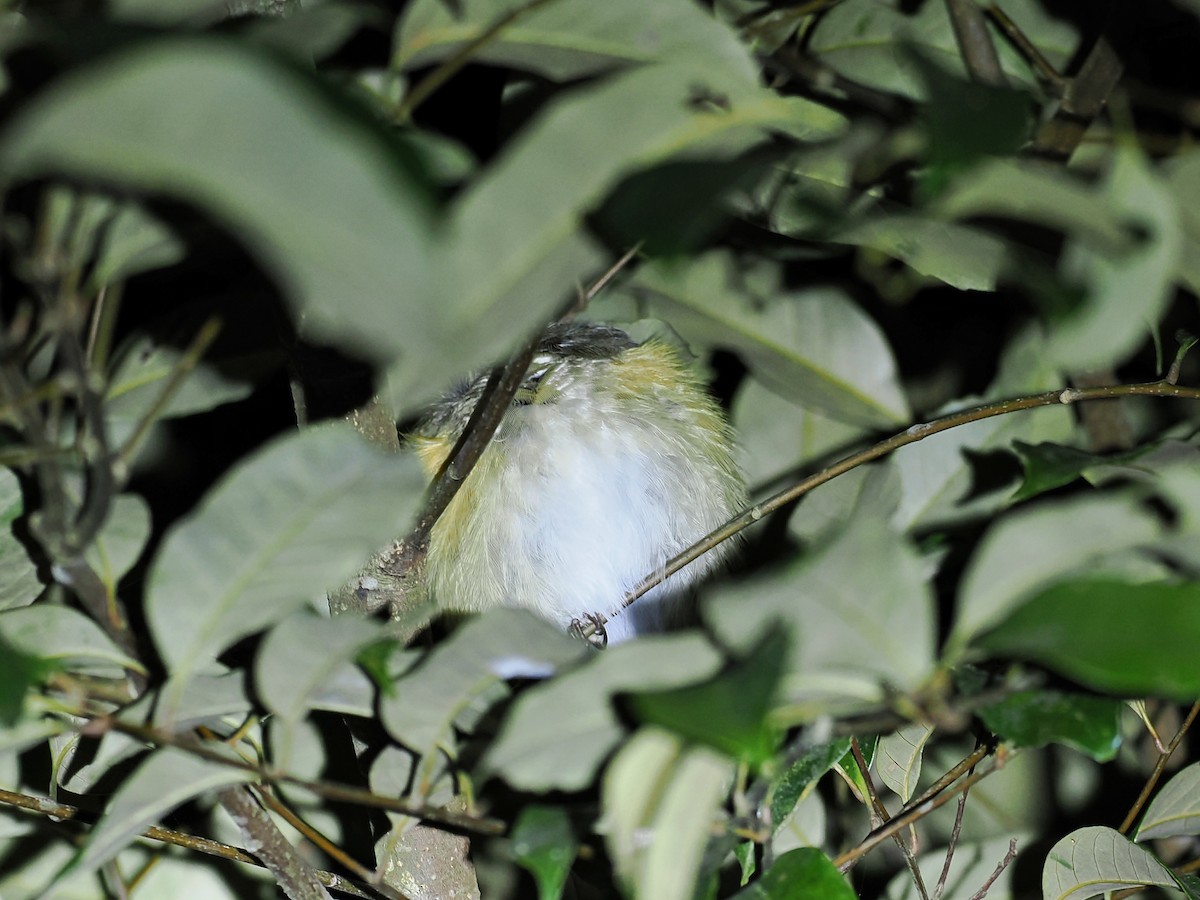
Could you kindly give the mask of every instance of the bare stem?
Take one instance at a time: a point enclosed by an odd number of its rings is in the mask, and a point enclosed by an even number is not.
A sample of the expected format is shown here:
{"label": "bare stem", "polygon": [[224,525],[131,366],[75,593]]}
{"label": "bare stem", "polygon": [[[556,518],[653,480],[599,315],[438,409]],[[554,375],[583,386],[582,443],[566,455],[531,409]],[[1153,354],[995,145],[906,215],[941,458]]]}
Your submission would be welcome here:
{"label": "bare stem", "polygon": [[855,863],[878,845],[921,819],[1001,768],[1017,751],[1001,747],[997,752],[994,763],[986,769],[969,776],[954,788],[930,799],[921,799],[910,804],[903,809],[889,822],[873,831],[858,845],[842,854],[833,863],[843,872],[849,870]]}
{"label": "bare stem", "polygon": [[[235,847],[209,839],[155,826],[147,829],[141,834],[143,838],[234,861],[262,867],[260,861]],[[80,819],[81,810],[77,807],[56,802],[48,799],[0,789],[0,805],[24,810],[34,814],[58,821],[71,821]],[[337,874],[318,870],[317,876],[325,886],[356,897],[369,899],[369,895]]]}
{"label": "bare stem", "polygon": [[1197,701],[1191,708],[1187,716],[1172,739],[1159,755],[1156,765],[1134,804],[1127,814],[1119,829],[1122,834],[1127,834],[1133,826],[1160,779],[1171,757],[1200,712],[1200,701]]}
{"label": "bare stem", "polygon": [[[1129,396],[1153,396],[1200,400],[1200,388],[1183,387],[1163,381],[1149,383],[1061,389],[985,404],[941,417],[926,423],[919,423],[872,446],[849,456],[748,508],[668,561],[664,566],[642,579],[623,599],[619,607],[608,618],[619,614],[640,597],[701,556],[771,513],[795,501],[816,488],[853,469],[886,456],[900,448],[948,430],[974,422],[1023,410]],[[581,636],[588,637],[596,631],[595,625],[588,624],[581,629]]]}

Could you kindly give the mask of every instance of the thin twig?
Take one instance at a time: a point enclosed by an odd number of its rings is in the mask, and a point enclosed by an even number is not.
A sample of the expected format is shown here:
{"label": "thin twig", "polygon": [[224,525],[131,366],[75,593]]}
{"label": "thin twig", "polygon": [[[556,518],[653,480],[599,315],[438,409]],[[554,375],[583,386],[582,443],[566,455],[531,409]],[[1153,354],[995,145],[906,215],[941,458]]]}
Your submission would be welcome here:
{"label": "thin twig", "polygon": [[[872,829],[878,828],[890,821],[890,815],[875,789],[868,765],[862,752],[858,739],[855,737],[851,739],[851,751],[867,791],[872,814]],[[900,833],[896,832],[892,837],[904,858],[909,869],[919,896],[924,900],[930,899],[912,849],[904,841]]]}
{"label": "thin twig", "polygon": [[405,896],[390,886],[377,881],[375,873],[361,864],[340,847],[323,835],[278,798],[273,791],[263,786],[256,786],[251,788],[263,804],[269,809],[280,816],[307,840],[359,879],[388,900],[406,900]]}
{"label": "thin twig", "polygon": [[990,4],[985,11],[1031,67],[1042,79],[1055,96],[1061,96],[1065,93],[1068,83],[1012,19],[997,4]]}
{"label": "thin twig", "polygon": [[1191,708],[1187,716],[1170,742],[1159,756],[1154,768],[1138,797],[1126,816],[1119,829],[1121,834],[1128,834],[1161,777],[1171,757],[1200,712],[1200,701],[1197,701]]}
{"label": "thin twig", "polygon": [[969,900],[984,900],[987,893],[1007,868],[1015,859],[1017,855],[1017,839],[1010,839],[1008,851],[1002,860],[993,872],[981,887],[981,889],[972,896]]}
{"label": "thin twig", "polygon": [[947,845],[943,867],[934,891],[934,900],[941,900],[948,880],[954,854],[961,836],[962,827],[969,790],[964,790],[959,796],[953,825]]}
{"label": "thin twig", "polygon": [[[926,423],[919,423],[872,446],[849,456],[748,508],[668,561],[665,565],[641,580],[623,599],[619,607],[599,624],[620,613],[640,597],[695,560],[769,514],[793,502],[819,486],[859,466],[886,456],[898,449],[945,431],[974,422],[1023,410],[1126,396],[1153,396],[1200,400],[1200,388],[1183,387],[1161,381],[1150,383],[1059,389],[982,405],[938,418]],[[597,630],[593,624],[582,627],[581,636],[589,637]]]}
{"label": "thin twig", "polygon": [[[142,832],[140,836],[146,839],[175,846],[228,860],[262,867],[262,863],[254,857],[228,844],[174,830],[153,826]],[[81,818],[82,811],[77,807],[56,802],[48,799],[0,789],[0,805],[19,809],[57,821],[75,821],[85,825]],[[335,873],[319,871],[318,876],[325,886],[353,896],[370,900],[370,895]]]}
{"label": "thin twig", "polygon": [[503,834],[507,829],[506,823],[496,819],[472,816],[383,796],[363,789],[341,783],[307,779],[275,770],[212,750],[188,736],[172,734],[161,730],[102,715],[78,727],[78,731],[96,735],[112,729],[155,745],[178,747],[203,759],[252,773],[264,783],[284,783],[298,786],[327,799],[400,813],[419,819],[483,834]]}
{"label": "thin twig", "polygon": [[986,769],[970,775],[954,788],[927,800],[923,799],[910,804],[903,809],[887,824],[872,831],[860,844],[837,857],[833,863],[843,872],[849,870],[856,862],[880,844],[926,816],[975,784],[1002,768],[1019,751],[1000,747],[992,764]]}
{"label": "thin twig", "polygon": [[114,467],[122,480],[139,446],[153,425],[159,418],[172,398],[198,364],[220,332],[221,320],[213,316],[204,323],[171,373],[159,394],[139,422],[114,459]]}

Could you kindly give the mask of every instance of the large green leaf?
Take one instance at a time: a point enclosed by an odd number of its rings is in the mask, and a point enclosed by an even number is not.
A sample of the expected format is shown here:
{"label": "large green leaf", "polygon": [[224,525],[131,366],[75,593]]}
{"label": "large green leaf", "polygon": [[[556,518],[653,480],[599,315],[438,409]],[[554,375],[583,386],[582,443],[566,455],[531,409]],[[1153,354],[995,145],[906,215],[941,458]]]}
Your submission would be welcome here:
{"label": "large green leaf", "polygon": [[1141,841],[1185,835],[1200,835],[1200,763],[1195,763],[1178,772],[1157,792],[1147,808],[1138,826],[1136,840]]}
{"label": "large green leaf", "polygon": [[755,649],[711,681],[660,692],[640,691],[630,698],[632,708],[642,720],[668,729],[682,737],[711,747],[752,767],[759,767],[771,759],[779,741],[779,732],[769,724],[768,717],[776,698],[786,650],[786,639],[781,633],[770,634]]}
{"label": "large green leaf", "polygon": [[[783,98],[762,89],[754,78],[686,64],[640,68],[556,98],[454,205],[434,264],[441,277],[438,294],[446,297],[444,322],[457,347],[486,348],[484,359],[495,358],[562,305],[581,276],[598,267],[602,258],[581,227],[584,216],[621,180],[639,169],[679,156],[729,158],[765,141],[765,130],[789,119],[793,109]],[[728,106],[715,108],[689,101],[698,85],[721,94]],[[398,385],[427,385],[429,374],[406,367],[392,371]]]}
{"label": "large green leaf", "polygon": [[131,776],[124,780],[111,799],[102,817],[90,833],[86,844],[64,869],[62,876],[75,881],[104,865],[148,827],[157,822],[182,803],[207,792],[253,780],[253,775],[245,770],[198,758],[182,750],[168,747],[154,751]]}
{"label": "large green leaf", "polygon": [[469,0],[451,5],[437,0],[418,0],[406,7],[395,35],[393,65],[404,70],[420,67],[446,58],[479,37],[504,15],[528,8],[472,54],[474,60],[536,73],[558,81],[577,78],[616,67],[649,63],[686,55],[700,55],[716,68],[732,68],[741,76],[754,77],[749,56],[731,31],[697,5],[683,0],[662,0],[648,5],[637,0],[610,0],[601,4],[583,0],[555,0],[533,4],[525,0]]}
{"label": "large green leaf", "polygon": [[985,537],[963,576],[956,619],[945,651],[951,658],[963,651],[973,635],[998,622],[1032,594],[1074,572],[1091,571],[1122,550],[1152,546],[1162,531],[1155,518],[1131,496],[1104,494],[1043,504],[1018,510],[999,521]]}
{"label": "large green leaf", "polygon": [[[878,2],[837,4],[821,17],[807,47],[842,75],[860,83],[912,97],[924,97],[924,79],[906,48],[915,46],[927,57],[953,72],[964,73],[962,56],[944,4],[926,3],[916,6],[896,0],[882,0]],[[1033,38],[1039,50],[1061,69],[1071,58],[1078,39],[1073,27],[1049,15],[1036,0],[1017,0],[1004,6],[1005,12]],[[1003,40],[996,41],[1006,74],[1030,85],[1037,81],[1024,58]]]}
{"label": "large green leaf", "polygon": [[1080,369],[1123,362],[1141,344],[1146,341],[1169,301],[1182,255],[1183,235],[1176,203],[1168,184],[1136,147],[1129,143],[1119,145],[1104,184],[1105,196],[1113,215],[1143,233],[1137,244],[1120,253],[1092,246],[1088,240],[1072,240],[1064,253],[1063,267],[1066,277],[1080,281],[1086,289],[1086,299],[1080,307],[1063,314],[1051,316],[1048,351],[1053,359],[1066,367]]}
{"label": "large green leaf", "polygon": [[684,264],[651,266],[639,273],[637,288],[685,337],[705,345],[725,346],[737,351],[759,380],[770,389],[839,420],[876,427],[906,421],[910,414],[898,381],[894,360],[880,329],[845,294],[832,290],[817,290],[796,294],[775,292],[769,299],[756,296],[740,285],[732,256],[716,251]]}
{"label": "large green leaf", "polygon": [[732,900],[855,900],[856,895],[830,859],[817,848],[798,848],[781,855],[757,881],[733,896]]}
{"label": "large green leaf", "polygon": [[611,647],[576,670],[525,691],[509,713],[500,733],[481,761],[483,773],[499,775],[516,787],[531,790],[578,790],[590,784],[599,765],[626,733],[613,706],[614,693],[681,687],[711,678],[721,666],[722,658],[709,641],[694,633],[669,636],[643,636]]}
{"label": "large green leaf", "polygon": [[1151,885],[1170,888],[1176,887],[1172,875],[1154,855],[1110,827],[1093,826],[1080,829],[1059,840],[1050,851],[1043,868],[1042,889],[1044,900],[1084,900],[1108,892],[1136,886]]}
{"label": "large green leaf", "polygon": [[140,191],[167,194],[197,204],[224,222],[260,257],[302,312],[305,329],[384,359],[422,351],[423,341],[438,346],[434,333],[442,308],[430,302],[429,243],[434,230],[427,200],[384,133],[344,102],[338,104],[313,75],[234,42],[194,38],[145,42],[68,75],[19,111],[0,135],[0,168],[8,180],[55,173],[113,184]]}
{"label": "large green leaf", "polygon": [[[283,620],[265,636],[255,660],[254,675],[257,694],[268,710],[275,713],[276,737],[272,761],[282,768],[290,768],[289,756],[298,726],[311,708],[319,704],[328,710],[331,695],[373,698],[373,687],[366,675],[353,664],[354,656],[365,646],[384,638],[383,626],[371,620],[348,616],[332,619],[302,612]],[[342,706],[343,711],[352,704],[346,701]]]}
{"label": "large green leaf", "polygon": [[747,652],[767,630],[786,627],[793,637],[784,688],[790,699],[838,698],[865,701],[881,698],[884,683],[903,690],[916,688],[932,671],[934,648],[932,596],[924,563],[911,545],[874,516],[862,515],[796,562],[711,590],[703,611],[719,635],[735,647]]}
{"label": "large green leaf", "polygon": [[1121,702],[1115,699],[1047,690],[1017,692],[980,709],[979,716],[987,727],[1007,741],[1017,746],[1039,747],[1049,743],[1059,743],[1073,747],[1103,762],[1113,759],[1121,745],[1120,724]]}
{"label": "large green leaf", "polygon": [[171,528],[152,566],[147,593],[147,616],[155,642],[172,678],[165,709],[179,713],[176,703],[189,678],[210,666],[216,655],[238,639],[259,630],[309,602],[321,602],[325,591],[353,575],[372,553],[408,528],[426,481],[413,458],[386,456],[365,443],[349,426],[318,426],[278,440],[243,461],[212,490],[199,509]]}
{"label": "large green leaf", "polygon": [[1195,664],[1195,648],[1200,642],[1200,583],[1135,583],[1094,578],[1061,582],[1033,597],[977,643],[995,653],[1036,660],[1095,689],[1136,696],[1162,696],[1189,700],[1200,694],[1200,671]]}
{"label": "large green leaf", "polygon": [[589,650],[586,644],[563,634],[560,629],[522,609],[496,609],[469,621],[396,684],[396,689],[380,701],[380,718],[393,737],[420,754],[436,756],[439,744],[449,739],[456,720],[465,713],[479,716],[499,697],[495,689],[510,679],[544,678],[577,661]]}
{"label": "large green leaf", "polygon": [[52,662],[66,669],[117,678],[123,677],[124,669],[142,672],[144,667],[118,648],[94,621],[72,608],[48,603],[41,604],[0,612],[0,636],[11,646],[26,654]]}
{"label": "large green leaf", "polygon": [[37,567],[30,557],[25,545],[16,536],[13,530],[13,523],[23,515],[24,505],[20,484],[15,474],[7,468],[0,468],[0,610],[28,605],[41,593],[43,586],[38,576]]}
{"label": "large green leaf", "polygon": [[729,761],[704,747],[687,749],[678,738],[654,728],[643,728],[621,748],[606,772],[602,785],[603,827],[607,846],[617,871],[634,896],[670,900],[688,900],[694,896],[697,872],[713,831],[714,823],[733,774]]}

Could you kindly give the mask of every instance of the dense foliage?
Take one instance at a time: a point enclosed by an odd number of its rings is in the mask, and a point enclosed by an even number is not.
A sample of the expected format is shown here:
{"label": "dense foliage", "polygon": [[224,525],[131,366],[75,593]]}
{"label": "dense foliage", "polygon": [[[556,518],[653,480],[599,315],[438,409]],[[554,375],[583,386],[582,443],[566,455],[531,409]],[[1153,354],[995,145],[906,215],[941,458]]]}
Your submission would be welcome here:
{"label": "dense foliage", "polygon": [[[1200,292],[1199,3],[1008,0],[985,11],[975,0],[653,0],[169,0],[3,3],[0,166],[0,895],[4,897],[438,897],[1071,898],[1123,889],[1200,898],[1200,762],[1189,764],[1188,707],[1200,694],[1200,371],[1188,354]],[[700,627],[601,650],[511,609],[433,626],[418,591],[420,541],[401,543],[426,508],[426,481],[395,435],[457,377],[505,359],[611,269],[582,314],[685,345],[729,407],[755,498],[735,564],[703,589]]]}

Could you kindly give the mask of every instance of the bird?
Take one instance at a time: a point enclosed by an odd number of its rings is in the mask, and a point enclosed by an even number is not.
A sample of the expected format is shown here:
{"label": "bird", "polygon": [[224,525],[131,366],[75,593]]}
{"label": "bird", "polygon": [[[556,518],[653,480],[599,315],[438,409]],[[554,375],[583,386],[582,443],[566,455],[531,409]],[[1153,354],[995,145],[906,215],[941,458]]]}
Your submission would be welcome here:
{"label": "bird", "polygon": [[[491,440],[432,529],[422,579],[438,609],[473,614],[500,606],[525,608],[567,629],[587,621],[598,623],[606,643],[669,629],[687,621],[695,583],[721,564],[728,551],[728,541],[688,565],[614,617],[628,591],[680,552],[724,523],[746,504],[746,484],[735,458],[734,437],[726,415],[693,369],[669,343],[656,337],[640,343],[614,325],[575,322],[552,324],[544,330],[525,375]],[[489,378],[486,374],[467,379],[435,403],[405,440],[431,480],[443,465],[464,430]]]}

